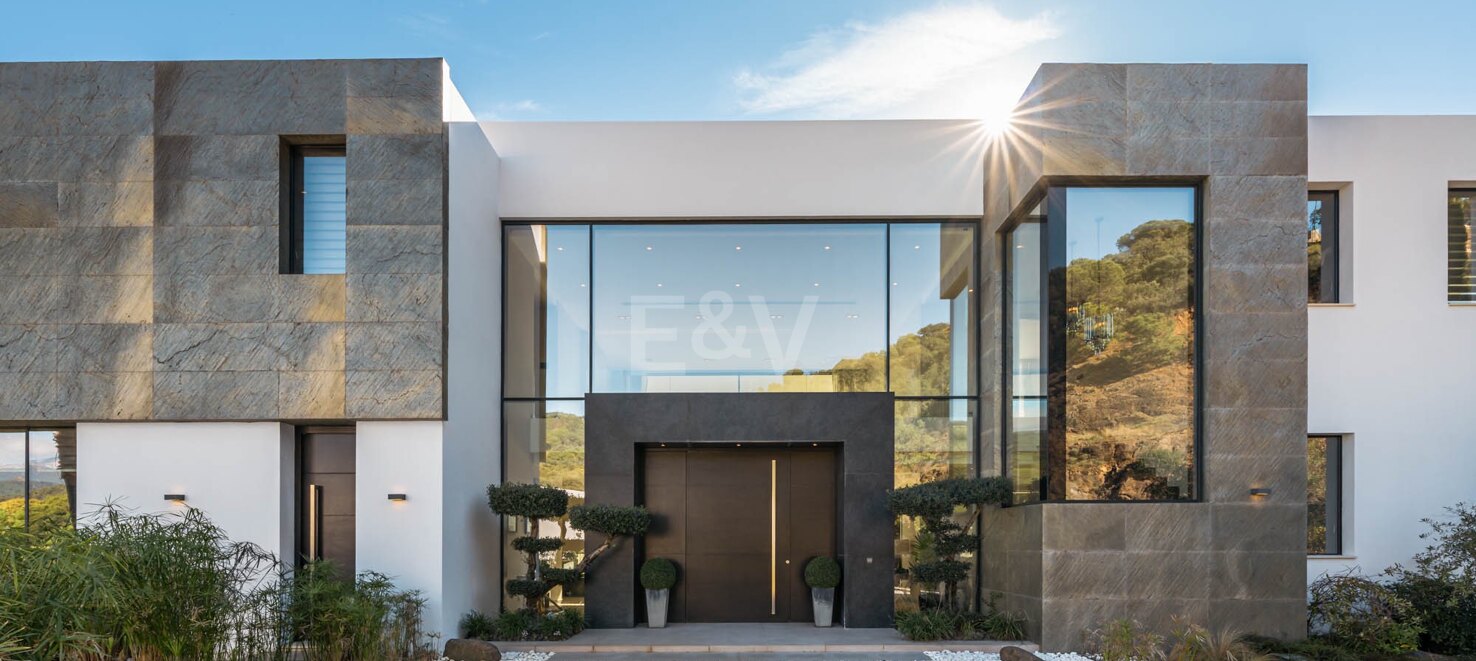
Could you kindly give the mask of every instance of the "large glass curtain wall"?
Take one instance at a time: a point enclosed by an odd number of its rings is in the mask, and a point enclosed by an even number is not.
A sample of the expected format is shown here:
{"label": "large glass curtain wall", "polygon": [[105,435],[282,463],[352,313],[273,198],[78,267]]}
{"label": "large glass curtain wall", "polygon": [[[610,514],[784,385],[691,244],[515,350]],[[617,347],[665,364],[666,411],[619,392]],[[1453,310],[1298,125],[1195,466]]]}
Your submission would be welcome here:
{"label": "large glass curtain wall", "polygon": [[[896,485],[901,487],[929,480],[975,474],[977,396],[977,254],[974,222],[680,223],[508,225],[505,230],[504,427],[505,481],[552,483],[583,499],[583,398],[587,392],[892,392],[896,394]],[[897,553],[902,570],[927,557],[930,547],[905,521],[898,530]],[[566,539],[558,563],[572,566],[582,555],[582,540],[560,520],[541,533]],[[900,608],[932,597],[908,582],[902,571],[895,589]],[[504,553],[508,577],[524,573],[520,554]],[[506,541],[526,531],[526,522],[504,521]],[[580,604],[578,589],[554,597],[564,604]]]}
{"label": "large glass curtain wall", "polygon": [[1195,187],[1051,187],[1041,206],[1015,220],[1002,235],[1005,327],[1005,467],[1014,484],[1016,501],[1053,500],[1110,501],[1135,500],[1189,500],[1197,497],[1197,359],[1198,199]]}

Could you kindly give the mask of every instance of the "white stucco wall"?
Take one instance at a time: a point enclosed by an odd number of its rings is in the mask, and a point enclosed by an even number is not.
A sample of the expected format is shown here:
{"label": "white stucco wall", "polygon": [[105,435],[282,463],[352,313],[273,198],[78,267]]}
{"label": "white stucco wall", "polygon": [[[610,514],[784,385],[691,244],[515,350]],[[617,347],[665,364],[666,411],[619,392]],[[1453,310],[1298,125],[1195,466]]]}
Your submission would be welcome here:
{"label": "white stucco wall", "polygon": [[1441,516],[1443,506],[1476,499],[1476,408],[1471,399],[1476,363],[1476,306],[1449,305],[1446,300],[1446,193],[1451,183],[1476,182],[1476,117],[1369,117],[1313,117],[1309,122],[1309,187],[1342,189],[1343,222],[1352,232],[1344,243],[1344,264],[1354,268],[1342,306],[1312,306],[1309,310],[1309,433],[1350,433],[1345,474],[1344,558],[1310,560],[1309,579],[1353,565],[1373,574],[1423,548],[1421,518]]}
{"label": "white stucco wall", "polygon": [[[77,497],[79,518],[83,523],[99,504],[113,501],[140,512],[166,512],[186,507],[201,509],[234,540],[252,542],[282,558],[290,558],[294,548],[293,499],[295,454],[292,427],[274,422],[240,423],[78,423],[77,428]],[[163,501],[165,493],[183,493],[187,499],[183,505]]]}
{"label": "white stucco wall", "polygon": [[502,161],[500,210],[502,218],[578,218],[892,216],[977,216],[982,214],[982,157],[985,134],[980,122],[918,119],[914,121],[633,122],[484,122]]}
{"label": "white stucco wall", "polygon": [[[443,482],[442,465],[444,423],[437,421],[377,421],[356,424],[356,461],[355,560],[358,571],[374,570],[390,576],[399,589],[419,590],[427,601],[424,616],[428,634],[436,632],[443,622],[442,541]],[[398,502],[388,500],[389,493],[405,493],[408,500]]]}
{"label": "white stucco wall", "polygon": [[500,540],[496,520],[487,505],[485,487],[500,479],[501,375],[501,227],[497,214],[499,159],[481,127],[472,121],[449,124],[450,154],[448,326],[447,403],[443,456],[444,494],[443,527],[443,631],[447,637],[455,635],[458,617],[472,608],[495,614],[499,603]]}

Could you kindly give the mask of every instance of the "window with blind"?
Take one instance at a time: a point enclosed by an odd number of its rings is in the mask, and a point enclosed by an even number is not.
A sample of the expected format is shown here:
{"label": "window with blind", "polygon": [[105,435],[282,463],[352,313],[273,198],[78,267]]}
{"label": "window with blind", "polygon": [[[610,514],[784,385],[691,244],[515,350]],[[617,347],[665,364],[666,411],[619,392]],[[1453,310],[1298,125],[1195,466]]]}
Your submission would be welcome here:
{"label": "window with blind", "polygon": [[1448,261],[1448,301],[1452,303],[1476,303],[1476,266],[1473,262],[1473,242],[1476,238],[1476,217],[1473,213],[1473,202],[1476,198],[1476,189],[1451,189],[1448,195],[1447,247]]}
{"label": "window with blind", "polygon": [[290,222],[283,225],[283,272],[295,274],[343,274],[346,268],[346,158],[344,145],[292,146],[287,189],[291,198],[286,201],[290,211]]}

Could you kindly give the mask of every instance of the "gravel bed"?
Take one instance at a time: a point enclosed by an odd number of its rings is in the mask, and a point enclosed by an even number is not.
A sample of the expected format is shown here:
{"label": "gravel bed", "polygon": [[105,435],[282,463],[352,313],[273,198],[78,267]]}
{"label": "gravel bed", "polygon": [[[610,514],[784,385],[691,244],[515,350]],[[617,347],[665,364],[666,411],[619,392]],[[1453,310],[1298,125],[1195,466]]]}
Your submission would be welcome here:
{"label": "gravel bed", "polygon": [[[1000,661],[1000,655],[996,653],[991,653],[967,651],[925,651],[924,653],[931,661]],[[1074,653],[1051,653],[1035,652],[1036,655],[1047,661],[1095,661],[1094,658]]]}

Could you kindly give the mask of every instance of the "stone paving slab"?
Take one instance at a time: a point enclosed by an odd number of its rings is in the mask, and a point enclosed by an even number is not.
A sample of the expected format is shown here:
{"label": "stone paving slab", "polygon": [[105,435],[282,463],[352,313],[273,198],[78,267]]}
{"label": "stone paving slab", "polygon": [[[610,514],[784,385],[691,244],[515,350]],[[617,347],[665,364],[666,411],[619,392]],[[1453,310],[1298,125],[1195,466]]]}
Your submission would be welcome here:
{"label": "stone paving slab", "polygon": [[[507,651],[531,651],[554,652],[562,659],[571,659],[575,655],[594,655],[601,659],[613,658],[601,655],[657,654],[699,654],[747,658],[753,655],[781,654],[781,658],[801,658],[805,655],[859,654],[864,659],[881,658],[911,659],[922,658],[921,652],[931,650],[998,652],[1003,646],[1014,645],[1030,650],[1039,649],[1034,643],[995,641],[948,641],[914,642],[906,640],[894,629],[873,629],[819,628],[800,623],[706,623],[700,624],[674,624],[662,629],[639,627],[627,629],[588,629],[565,641],[527,642],[498,642],[498,648]],[[892,653],[890,657],[875,657],[879,653]]]}

